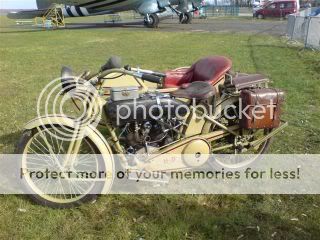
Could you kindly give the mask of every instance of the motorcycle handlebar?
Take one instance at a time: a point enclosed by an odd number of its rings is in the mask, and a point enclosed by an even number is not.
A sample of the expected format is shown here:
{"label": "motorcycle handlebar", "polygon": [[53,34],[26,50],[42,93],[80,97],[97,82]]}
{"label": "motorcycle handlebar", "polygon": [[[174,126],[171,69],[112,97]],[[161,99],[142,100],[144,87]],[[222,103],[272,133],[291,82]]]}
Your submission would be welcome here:
{"label": "motorcycle handlebar", "polygon": [[150,71],[152,70],[147,70],[143,69],[133,68],[129,65],[127,65],[123,68],[126,70],[135,72],[139,72],[143,74],[147,74],[152,75],[159,77],[166,77],[166,74],[165,73]]}
{"label": "motorcycle handlebar", "polygon": [[162,73],[148,72],[136,72],[135,69],[129,69],[131,70],[123,69],[110,69],[112,70],[107,70],[99,73],[97,74],[91,74],[86,77],[86,79],[91,81],[92,84],[95,84],[111,73],[119,73],[127,75],[129,75],[140,78],[140,79],[154,83],[161,84],[162,82],[162,78],[166,75]]}
{"label": "motorcycle handlebar", "polygon": [[147,81],[154,83],[161,84],[162,80],[161,82],[162,78],[154,75],[148,74],[142,74],[141,79]]}

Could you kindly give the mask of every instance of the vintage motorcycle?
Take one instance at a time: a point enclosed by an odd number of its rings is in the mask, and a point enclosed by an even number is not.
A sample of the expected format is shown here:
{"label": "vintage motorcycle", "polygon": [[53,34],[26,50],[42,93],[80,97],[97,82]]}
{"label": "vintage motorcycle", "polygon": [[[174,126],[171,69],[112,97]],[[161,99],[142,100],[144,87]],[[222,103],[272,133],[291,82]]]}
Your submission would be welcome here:
{"label": "vintage motorcycle", "polygon": [[[268,150],[272,137],[284,129],[288,124],[280,120],[281,106],[284,100],[284,92],[278,89],[268,88],[269,79],[259,74],[245,74],[231,72],[232,62],[227,57],[214,56],[201,59],[189,67],[179,68],[162,73],[127,66],[122,67],[119,58],[113,57],[96,73],[85,72],[79,76],[74,76],[70,68],[63,67],[61,73],[61,96],[69,96],[77,110],[86,109],[80,118],[75,119],[64,114],[40,116],[26,124],[24,132],[17,146],[17,153],[22,154],[22,167],[35,166],[34,158],[27,156],[65,154],[99,154],[103,157],[95,164],[112,172],[117,168],[133,168],[137,171],[173,171],[199,167],[206,163],[207,158],[201,157],[210,154],[239,154],[246,153],[263,154]],[[92,186],[88,186],[88,191],[83,194],[48,194],[29,176],[25,176],[25,182],[31,191],[33,200],[44,205],[61,208],[70,207],[95,198],[97,194],[91,194]],[[235,168],[247,166],[250,162],[222,162],[217,158],[215,164],[227,168]],[[172,162],[164,161],[163,156],[167,154],[194,155],[195,157]],[[112,186],[113,178],[105,181],[100,193],[107,193]],[[139,154],[148,156],[142,160],[136,159],[128,161],[125,156]],[[73,160],[68,159],[60,165],[70,168],[74,165]],[[268,106],[255,117],[254,111],[257,106]],[[116,161],[114,155],[123,155],[122,161]],[[78,160],[77,165],[81,165]]]}

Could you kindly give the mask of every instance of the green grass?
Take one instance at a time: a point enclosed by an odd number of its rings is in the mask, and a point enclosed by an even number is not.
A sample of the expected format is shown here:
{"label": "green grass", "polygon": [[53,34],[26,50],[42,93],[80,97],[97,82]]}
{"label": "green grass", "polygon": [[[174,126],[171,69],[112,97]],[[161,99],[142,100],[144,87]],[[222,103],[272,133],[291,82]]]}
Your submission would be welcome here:
{"label": "green grass", "polygon": [[[191,33],[128,30],[120,29],[101,29],[21,32],[8,28],[9,23],[1,17],[0,50],[0,153],[11,153],[25,123],[36,116],[36,100],[42,88],[51,80],[59,76],[60,69],[63,64],[72,66],[77,73],[85,69],[96,70],[111,55],[121,55],[125,64],[158,70],[162,70],[189,65],[198,58],[209,55],[225,55],[233,60],[234,70],[252,73],[258,72],[268,75],[273,81],[272,86],[284,89],[287,93],[284,117],[290,124],[282,134],[277,135],[271,149],[271,153],[320,153],[320,52],[303,51],[285,44],[284,40],[266,35]],[[243,235],[242,239],[317,239],[320,233],[320,196],[263,196],[245,195],[231,196],[210,195],[206,196],[103,196],[96,203],[69,210],[52,210],[32,204],[27,198],[19,196],[0,196],[0,239],[138,239],[236,239]],[[298,221],[290,220],[297,217]]]}

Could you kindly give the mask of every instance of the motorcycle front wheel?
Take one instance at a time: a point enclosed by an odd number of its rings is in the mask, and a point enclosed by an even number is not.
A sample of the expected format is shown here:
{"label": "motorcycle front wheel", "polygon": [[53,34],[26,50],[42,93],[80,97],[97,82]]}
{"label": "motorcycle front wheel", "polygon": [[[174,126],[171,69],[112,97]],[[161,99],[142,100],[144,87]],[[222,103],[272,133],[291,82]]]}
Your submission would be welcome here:
{"label": "motorcycle front wheel", "polygon": [[[81,205],[83,203],[92,202],[96,200],[97,196],[97,192],[102,191],[104,185],[104,181],[77,181],[71,180],[63,183],[59,180],[56,184],[50,184],[44,180],[37,179],[27,174],[23,179],[23,184],[26,189],[29,196],[32,200],[38,204],[54,208],[69,208]],[[51,155],[61,156],[67,153],[67,150],[70,143],[68,141],[54,137],[59,129],[48,126],[30,130],[26,130],[22,135],[16,147],[16,154],[22,154],[21,169],[33,169],[42,170],[49,166],[52,166],[53,156]],[[82,141],[78,154],[81,154],[77,162],[77,169],[88,169],[88,165],[92,169],[99,171],[103,170],[107,173],[107,168],[106,164],[101,158],[97,157],[98,152],[97,148],[93,142],[89,137],[85,137]],[[63,192],[67,189],[67,194]],[[56,190],[51,189],[56,187]],[[49,144],[51,147],[48,149]]]}

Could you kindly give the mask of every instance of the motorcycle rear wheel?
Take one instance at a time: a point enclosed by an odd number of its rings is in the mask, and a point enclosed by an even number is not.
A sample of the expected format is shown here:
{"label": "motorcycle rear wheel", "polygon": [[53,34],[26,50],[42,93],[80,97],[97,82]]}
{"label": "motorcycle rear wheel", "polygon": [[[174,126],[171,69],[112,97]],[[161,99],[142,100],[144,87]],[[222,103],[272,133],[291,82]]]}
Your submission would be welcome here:
{"label": "motorcycle rear wheel", "polygon": [[[212,152],[217,156],[223,154],[250,154],[255,156],[249,159],[244,162],[226,162],[224,157],[220,161],[218,157],[215,157],[214,163],[210,164],[219,167],[228,168],[230,169],[246,167],[257,159],[259,155],[267,153],[269,149],[272,142],[272,138],[268,139],[256,147],[248,149],[248,151],[244,151],[233,147],[215,152]],[[227,136],[213,142],[212,143],[212,148],[216,148],[236,143],[236,136],[230,134]],[[251,136],[254,138],[250,140],[255,140],[268,134],[273,130],[271,129],[259,129],[257,130],[252,130]],[[202,134],[206,134],[218,129],[215,124],[207,123],[202,130]],[[225,126],[231,126],[240,124],[238,120],[232,120]],[[237,102],[232,103],[236,106],[240,104]],[[233,160],[236,158],[230,158]],[[220,115],[223,116],[223,114]]]}

